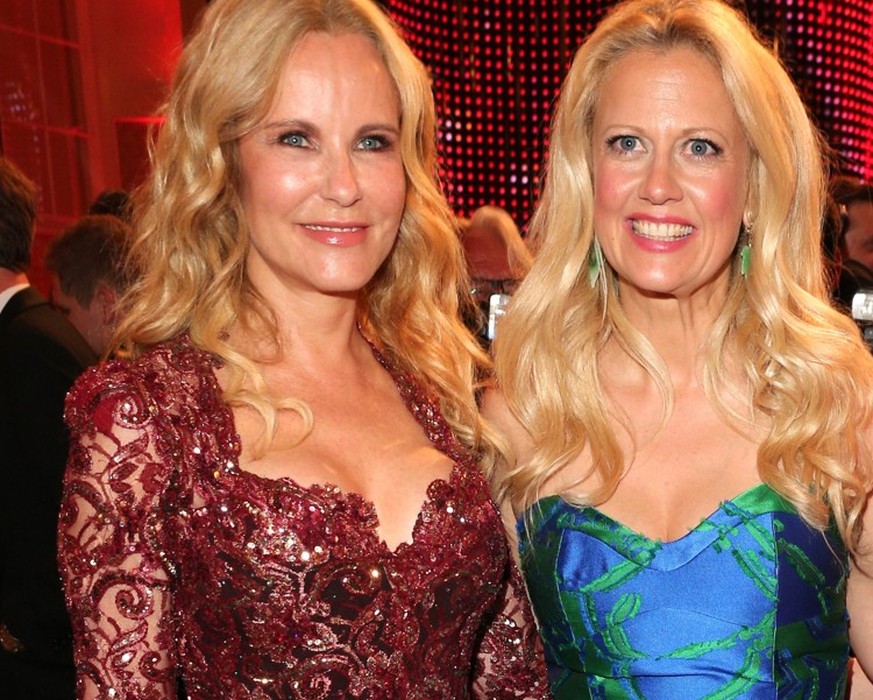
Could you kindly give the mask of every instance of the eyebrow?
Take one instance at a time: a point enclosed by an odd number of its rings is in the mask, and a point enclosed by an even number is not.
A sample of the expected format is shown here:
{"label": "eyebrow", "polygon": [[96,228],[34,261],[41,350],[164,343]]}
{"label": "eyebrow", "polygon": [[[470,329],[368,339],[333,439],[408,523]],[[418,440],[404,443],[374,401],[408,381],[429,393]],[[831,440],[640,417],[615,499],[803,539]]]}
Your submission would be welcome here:
{"label": "eyebrow", "polygon": [[[288,120],[280,120],[264,124],[261,128],[265,130],[275,130],[298,129],[309,132],[316,133],[320,132],[316,124],[306,120],[294,119]],[[384,131],[399,134],[400,130],[400,124],[382,123],[376,123],[364,124],[360,126],[356,133],[361,134],[377,131]]]}
{"label": "eyebrow", "polygon": [[399,124],[395,125],[386,123],[375,123],[373,124],[368,124],[361,126],[360,133],[374,131],[386,131],[399,134],[400,128]]}

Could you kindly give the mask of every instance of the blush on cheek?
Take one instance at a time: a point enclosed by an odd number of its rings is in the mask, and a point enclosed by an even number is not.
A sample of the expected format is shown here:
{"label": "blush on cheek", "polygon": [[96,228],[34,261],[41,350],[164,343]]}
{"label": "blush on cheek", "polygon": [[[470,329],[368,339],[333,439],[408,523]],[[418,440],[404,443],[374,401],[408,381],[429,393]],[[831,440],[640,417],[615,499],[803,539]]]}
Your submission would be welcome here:
{"label": "blush on cheek", "polygon": [[605,166],[598,167],[595,162],[593,184],[594,204],[596,209],[613,209],[626,199],[629,185],[629,178],[612,168]]}
{"label": "blush on cheek", "polygon": [[626,195],[621,192],[622,179],[617,177],[610,177],[607,169],[598,173],[593,190],[593,220],[595,231],[600,235],[606,235],[611,227],[611,222],[622,215],[623,203],[627,201]]}
{"label": "blush on cheek", "polygon": [[[684,186],[688,195],[696,204],[697,208],[706,213],[707,218],[721,220],[726,223],[736,219],[738,229],[741,222],[746,200],[747,185],[743,180],[741,172],[734,168],[728,168],[711,177],[702,177],[690,182],[686,182]],[[743,182],[742,186],[738,186],[739,182]]]}

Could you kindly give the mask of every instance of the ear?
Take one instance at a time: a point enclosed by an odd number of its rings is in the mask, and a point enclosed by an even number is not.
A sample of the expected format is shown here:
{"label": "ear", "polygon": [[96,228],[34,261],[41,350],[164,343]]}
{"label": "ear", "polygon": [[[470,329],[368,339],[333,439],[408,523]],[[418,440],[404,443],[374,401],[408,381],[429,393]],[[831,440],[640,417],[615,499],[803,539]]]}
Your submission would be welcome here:
{"label": "ear", "polygon": [[104,324],[111,325],[115,324],[118,296],[116,291],[109,285],[104,282],[99,282],[95,290],[94,300],[100,304],[100,308],[102,319]]}

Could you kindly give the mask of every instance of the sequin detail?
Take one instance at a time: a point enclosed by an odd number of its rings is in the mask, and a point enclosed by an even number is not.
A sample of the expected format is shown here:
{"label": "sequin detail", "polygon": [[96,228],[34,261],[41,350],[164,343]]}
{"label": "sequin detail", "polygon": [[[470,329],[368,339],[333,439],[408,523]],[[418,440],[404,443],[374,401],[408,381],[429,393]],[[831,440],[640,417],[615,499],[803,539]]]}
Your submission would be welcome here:
{"label": "sequin detail", "polygon": [[548,698],[541,649],[520,578],[509,557],[503,527],[483,476],[455,439],[432,397],[376,352],[431,442],[455,462],[450,477],[431,483],[411,540],[392,551],[378,538],[375,508],[366,499],[329,485],[301,486],[289,479],[269,480],[238,469],[239,444],[230,409],[221,399],[214,371],[217,362],[184,337],[157,347],[134,363],[114,361],[84,373],[67,399],[67,420],[73,439],[59,530],[60,560],[74,629],[79,694],[96,687],[99,696],[137,700],[174,697],[177,676],[182,676],[189,698],[358,698],[377,699]]}

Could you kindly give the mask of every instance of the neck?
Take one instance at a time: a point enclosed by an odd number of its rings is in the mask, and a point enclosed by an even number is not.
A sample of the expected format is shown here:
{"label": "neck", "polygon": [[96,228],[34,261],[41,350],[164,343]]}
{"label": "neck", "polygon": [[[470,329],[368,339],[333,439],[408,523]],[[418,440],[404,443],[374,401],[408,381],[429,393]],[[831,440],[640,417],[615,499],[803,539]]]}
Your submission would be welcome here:
{"label": "neck", "polygon": [[21,284],[28,284],[29,280],[24,272],[17,272],[6,268],[0,267],[0,291],[2,291]]}

